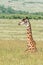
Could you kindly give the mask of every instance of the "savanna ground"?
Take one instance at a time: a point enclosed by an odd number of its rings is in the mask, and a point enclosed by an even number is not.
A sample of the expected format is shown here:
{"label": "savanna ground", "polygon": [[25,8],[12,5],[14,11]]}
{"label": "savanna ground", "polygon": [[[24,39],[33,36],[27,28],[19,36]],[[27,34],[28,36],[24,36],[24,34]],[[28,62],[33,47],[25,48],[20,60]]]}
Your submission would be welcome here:
{"label": "savanna ground", "polygon": [[36,42],[37,47],[38,51],[35,53],[33,53],[25,52],[26,47],[27,49],[26,43],[27,45],[26,38],[26,27],[22,25],[20,26],[18,26],[18,22],[21,21],[19,19],[15,20],[16,19],[0,19],[0,65],[43,65],[43,20],[30,20],[32,28],[33,37]]}

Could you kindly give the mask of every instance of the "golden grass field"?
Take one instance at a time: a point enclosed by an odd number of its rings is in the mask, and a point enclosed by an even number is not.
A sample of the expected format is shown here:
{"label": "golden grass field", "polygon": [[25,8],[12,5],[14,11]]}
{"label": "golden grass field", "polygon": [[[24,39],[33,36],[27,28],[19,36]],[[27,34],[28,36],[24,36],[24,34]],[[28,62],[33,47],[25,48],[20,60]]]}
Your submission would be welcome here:
{"label": "golden grass field", "polygon": [[25,53],[25,49],[27,48],[26,44],[27,46],[26,37],[26,27],[24,26],[18,26],[18,22],[21,20],[16,20],[12,19],[14,20],[10,19],[11,20],[7,19],[0,19],[0,65],[43,65],[43,20],[30,20],[32,27],[33,37],[36,42],[37,47],[38,51],[34,53],[26,52]]}

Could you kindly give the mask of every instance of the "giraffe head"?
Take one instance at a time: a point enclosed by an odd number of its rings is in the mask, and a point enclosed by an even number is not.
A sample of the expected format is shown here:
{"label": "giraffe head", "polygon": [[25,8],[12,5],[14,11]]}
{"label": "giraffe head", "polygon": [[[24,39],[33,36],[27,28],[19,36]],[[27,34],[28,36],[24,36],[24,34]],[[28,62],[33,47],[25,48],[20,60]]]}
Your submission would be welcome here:
{"label": "giraffe head", "polygon": [[26,18],[24,18],[21,20],[22,21],[17,24],[20,25],[26,24],[24,25],[29,26],[29,20],[27,16]]}

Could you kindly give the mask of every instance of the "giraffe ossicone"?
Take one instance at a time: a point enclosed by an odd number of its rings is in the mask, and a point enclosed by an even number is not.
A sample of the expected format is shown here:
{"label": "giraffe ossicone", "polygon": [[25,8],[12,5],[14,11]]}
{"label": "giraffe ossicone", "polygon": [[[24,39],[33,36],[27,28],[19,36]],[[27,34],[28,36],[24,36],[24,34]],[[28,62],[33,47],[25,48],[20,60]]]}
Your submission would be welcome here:
{"label": "giraffe ossicone", "polygon": [[26,51],[28,51],[32,52],[37,51],[36,44],[36,43],[33,38],[32,35],[31,25],[29,21],[28,17],[24,18],[20,21],[22,22],[19,22],[19,25],[21,25],[25,24],[26,25],[26,29],[27,33],[26,31],[27,35],[27,47]]}

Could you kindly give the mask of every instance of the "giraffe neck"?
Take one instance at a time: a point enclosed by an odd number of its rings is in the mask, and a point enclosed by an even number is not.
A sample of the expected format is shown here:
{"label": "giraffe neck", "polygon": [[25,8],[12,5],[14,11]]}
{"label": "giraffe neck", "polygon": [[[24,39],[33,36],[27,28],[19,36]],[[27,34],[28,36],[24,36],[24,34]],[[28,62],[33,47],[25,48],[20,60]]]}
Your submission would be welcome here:
{"label": "giraffe neck", "polygon": [[27,43],[29,44],[27,44],[29,51],[35,51],[36,49],[36,45],[34,44],[36,44],[34,40],[33,39],[32,34],[31,25],[29,23],[29,27],[28,25],[26,31],[27,29]]}
{"label": "giraffe neck", "polygon": [[30,41],[31,40],[33,39],[32,34],[31,25],[27,26],[27,37]]}

